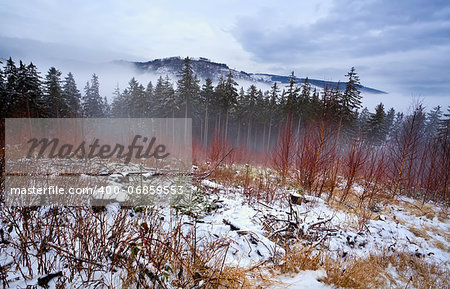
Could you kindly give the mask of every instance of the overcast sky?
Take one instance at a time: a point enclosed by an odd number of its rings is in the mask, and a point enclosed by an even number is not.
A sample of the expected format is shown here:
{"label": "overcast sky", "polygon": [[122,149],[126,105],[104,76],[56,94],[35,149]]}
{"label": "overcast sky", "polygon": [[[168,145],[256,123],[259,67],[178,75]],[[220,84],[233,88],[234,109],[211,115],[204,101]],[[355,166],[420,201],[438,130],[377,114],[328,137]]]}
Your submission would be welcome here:
{"label": "overcast sky", "polygon": [[101,62],[119,59],[144,61],[171,56],[203,56],[218,62],[226,63],[233,68],[250,72],[261,72],[288,75],[293,69],[297,76],[333,80],[345,80],[344,74],[354,65],[364,85],[391,92],[389,97],[418,98],[423,100],[426,105],[450,105],[450,1],[423,0],[343,1],[330,0],[320,1],[233,1],[152,1],[138,0],[118,1],[108,0],[72,1],[50,0],[20,1],[0,0],[0,59],[11,56],[28,60],[49,59],[79,62]]}

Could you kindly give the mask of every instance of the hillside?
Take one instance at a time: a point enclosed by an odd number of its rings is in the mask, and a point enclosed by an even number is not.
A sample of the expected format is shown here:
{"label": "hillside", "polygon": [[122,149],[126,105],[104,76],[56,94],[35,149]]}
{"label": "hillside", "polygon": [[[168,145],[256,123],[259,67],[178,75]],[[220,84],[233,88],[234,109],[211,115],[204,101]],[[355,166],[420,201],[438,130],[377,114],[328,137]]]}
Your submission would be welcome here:
{"label": "hillside", "polygon": [[[278,82],[284,84],[289,83],[289,76],[278,75],[263,73],[251,73],[230,68],[227,64],[214,62],[207,58],[201,57],[197,58],[192,58],[191,61],[192,68],[200,79],[204,79],[209,78],[216,82],[221,76],[227,75],[231,71],[237,82],[243,81],[259,83],[259,84],[270,85],[274,82]],[[146,62],[135,62],[119,61],[116,63],[125,63],[135,65],[138,70],[143,73],[153,73],[159,75],[163,75],[167,74],[172,75],[176,75],[182,70],[184,63],[183,57],[170,57],[169,58],[157,59]],[[327,87],[333,89],[339,87],[341,90],[346,89],[344,83],[308,78],[310,84],[320,89]],[[365,93],[378,94],[385,94],[386,92],[373,88],[368,87],[361,85],[360,90]],[[306,79],[297,77],[297,83],[302,83]]]}

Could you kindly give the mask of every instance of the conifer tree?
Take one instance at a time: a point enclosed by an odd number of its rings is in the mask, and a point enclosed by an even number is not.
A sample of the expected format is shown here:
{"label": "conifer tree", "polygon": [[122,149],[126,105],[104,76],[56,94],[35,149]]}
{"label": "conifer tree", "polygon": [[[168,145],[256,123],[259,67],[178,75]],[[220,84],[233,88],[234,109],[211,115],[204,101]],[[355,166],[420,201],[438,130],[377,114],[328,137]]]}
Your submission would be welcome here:
{"label": "conifer tree", "polygon": [[5,111],[3,115],[10,116],[14,116],[11,114],[15,113],[15,109],[19,107],[19,100],[17,90],[16,92],[18,73],[17,68],[14,62],[11,57],[6,61],[4,72],[4,94],[5,98],[2,101],[2,110]]}
{"label": "conifer tree", "polygon": [[[6,88],[3,71],[2,67],[0,66],[0,113],[2,116],[6,116],[6,111],[7,105],[6,100]],[[2,65],[3,64],[0,60],[0,65]]]}
{"label": "conifer tree", "polygon": [[80,117],[82,113],[81,108],[81,94],[77,87],[73,74],[69,72],[65,79],[62,89],[62,94],[65,102],[67,103],[69,111],[69,116],[72,117]]}
{"label": "conifer tree", "polygon": [[219,100],[220,106],[223,112],[225,117],[224,135],[225,141],[228,136],[228,129],[229,115],[233,110],[237,104],[237,100],[238,94],[236,86],[239,84],[234,80],[233,75],[230,70],[227,76],[227,78],[224,83],[223,92]]}
{"label": "conifer tree", "polygon": [[201,90],[200,95],[200,106],[202,112],[203,110],[203,142],[206,146],[208,144],[209,116],[210,118],[209,113],[211,106],[211,102],[213,101],[214,93],[214,87],[210,78],[207,78],[204,83]]}
{"label": "conifer tree", "polygon": [[386,114],[384,125],[384,129],[386,133],[386,137],[389,137],[391,129],[392,129],[394,122],[396,113],[394,108],[390,108],[388,112]]}
{"label": "conifer tree", "polygon": [[356,119],[356,112],[361,106],[361,99],[362,97],[359,89],[360,87],[360,80],[358,75],[355,71],[355,69],[353,66],[350,71],[344,76],[348,77],[348,81],[347,81],[344,93],[341,96],[339,100],[341,115],[342,119],[345,124],[349,124]]}
{"label": "conifer tree", "polygon": [[128,100],[128,103],[132,105],[128,107],[130,111],[130,116],[134,118],[141,118],[149,116],[150,103],[150,99],[146,97],[145,89],[134,77],[129,81],[129,85],[125,95]]}
{"label": "conifer tree", "polygon": [[289,83],[286,87],[287,88],[285,97],[286,97],[285,109],[284,110],[287,116],[294,114],[297,111],[298,107],[298,100],[300,89],[297,85],[296,81],[296,77],[293,71],[290,76]]}
{"label": "conifer tree", "polygon": [[113,92],[113,100],[111,106],[111,116],[121,118],[125,118],[129,117],[129,111],[127,101],[123,96],[118,85],[117,85]]}
{"label": "conifer tree", "polygon": [[44,87],[44,94],[45,102],[49,108],[48,113],[49,111],[49,116],[58,118],[61,117],[65,117],[69,116],[69,105],[64,97],[63,98],[61,83],[61,72],[54,67],[51,67],[48,72],[45,78]]}
{"label": "conifer tree", "polygon": [[301,93],[299,97],[299,111],[300,117],[304,120],[302,121],[307,121],[311,116],[313,112],[313,110],[311,106],[311,85],[309,81],[308,77],[306,77],[301,87]]}
{"label": "conifer tree", "polygon": [[21,60],[17,72],[17,76],[15,88],[16,95],[15,106],[11,112],[17,116],[30,117],[44,117],[48,116],[48,105],[45,103],[41,87],[42,83],[39,73],[33,63],[31,63],[26,67]]}
{"label": "conifer tree", "polygon": [[375,144],[379,144],[385,141],[386,138],[385,123],[386,114],[384,110],[384,105],[381,103],[377,105],[375,109],[375,113],[369,116],[368,123],[368,129],[367,133],[370,141]]}
{"label": "conifer tree", "polygon": [[99,82],[97,74],[93,74],[90,84],[88,81],[85,87],[85,93],[83,97],[83,113],[85,117],[92,118],[104,117],[103,110],[103,100],[100,95],[99,90]]}
{"label": "conifer tree", "polygon": [[431,111],[427,113],[427,117],[425,131],[426,136],[428,139],[432,139],[438,135],[439,123],[441,121],[442,115],[441,106],[436,106],[438,107],[434,107]]}
{"label": "conifer tree", "polygon": [[184,109],[184,118],[192,117],[192,108],[199,103],[199,94],[200,92],[199,81],[192,68],[189,57],[184,58],[184,64],[183,68],[178,75],[179,79],[177,83],[177,93],[179,100]]}
{"label": "conifer tree", "polygon": [[152,110],[152,114],[158,117],[174,117],[179,112],[180,108],[180,104],[175,96],[175,91],[168,75],[164,78],[160,76],[155,87],[154,93],[154,97],[155,103]]}

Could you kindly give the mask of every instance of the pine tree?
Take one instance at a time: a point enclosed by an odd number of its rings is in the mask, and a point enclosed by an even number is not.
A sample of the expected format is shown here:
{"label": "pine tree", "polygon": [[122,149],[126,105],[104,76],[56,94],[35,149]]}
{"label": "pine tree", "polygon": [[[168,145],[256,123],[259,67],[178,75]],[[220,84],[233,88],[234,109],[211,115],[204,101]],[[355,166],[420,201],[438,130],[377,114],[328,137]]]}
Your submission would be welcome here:
{"label": "pine tree", "polygon": [[48,110],[49,104],[45,102],[41,88],[42,82],[36,67],[31,63],[26,67],[21,60],[17,73],[16,85],[15,90],[16,94],[15,107],[12,112],[17,116],[32,117],[44,117],[48,116]]}
{"label": "pine tree", "polygon": [[111,106],[110,106],[106,97],[106,95],[103,100],[103,117],[109,118],[110,116],[111,118]]}
{"label": "pine tree", "polygon": [[225,126],[224,130],[225,134],[224,139],[227,140],[228,136],[228,129],[229,115],[233,110],[237,104],[237,100],[238,94],[236,86],[238,85],[236,81],[234,80],[233,75],[230,70],[227,76],[227,78],[224,84],[224,88],[222,96],[222,99],[220,99],[220,105],[225,116]]}
{"label": "pine tree", "polygon": [[[4,93],[5,97],[2,101],[2,109],[5,113],[2,115],[11,116],[16,116],[15,114],[19,108],[22,109],[18,104],[20,103],[19,100],[17,90],[16,92],[18,73],[17,68],[14,62],[11,57],[7,61],[4,69]],[[23,113],[22,115],[24,116],[27,114]]]}
{"label": "pine tree", "polygon": [[127,101],[126,100],[123,96],[118,85],[117,85],[113,93],[113,100],[111,106],[111,116],[121,118],[125,118],[129,117],[129,113]]}
{"label": "pine tree", "polygon": [[153,85],[151,81],[148,82],[145,92],[145,96],[147,100],[148,105],[147,109],[145,113],[148,117],[151,117],[152,115],[152,109],[155,103],[154,94],[154,90]]}
{"label": "pine tree", "polygon": [[292,72],[289,80],[289,84],[285,87],[287,88],[286,93],[286,99],[285,108],[284,110],[287,116],[292,115],[297,111],[298,107],[298,101],[300,89],[297,85],[296,82],[296,77],[294,73],[295,72]]}
{"label": "pine tree", "polygon": [[386,133],[386,136],[389,137],[391,131],[394,124],[395,117],[396,113],[394,108],[390,108],[386,115],[384,125],[384,129]]}
{"label": "pine tree", "polygon": [[68,106],[69,112],[69,116],[72,117],[80,117],[82,113],[81,108],[81,94],[77,87],[73,74],[69,72],[66,77],[62,88],[62,95],[64,99]]}
{"label": "pine tree", "polygon": [[447,113],[444,114],[444,118],[443,118],[439,121],[438,128],[438,135],[439,139],[448,145],[450,136],[450,106],[448,106],[447,109]]}
{"label": "pine tree", "polygon": [[273,127],[275,126],[276,121],[279,114],[279,108],[278,104],[279,90],[277,82],[274,82],[268,94],[269,100],[268,108],[269,112],[269,121],[268,134],[266,146],[267,151],[270,147]]}
{"label": "pine tree", "polygon": [[127,88],[127,92],[126,96],[128,99],[128,103],[132,105],[129,108],[131,117],[136,118],[149,117],[150,99],[146,97],[145,88],[133,77],[129,82],[129,87]]}
{"label": "pine tree", "polygon": [[[2,67],[0,67],[0,113],[3,117],[6,116],[7,103],[5,102],[7,101],[6,94],[6,88],[3,71]],[[0,65],[4,64],[1,61],[0,60]]]}
{"label": "pine tree", "polygon": [[355,67],[352,67],[349,73],[345,75],[348,79],[344,93],[341,96],[339,100],[341,115],[342,119],[345,125],[351,122],[356,119],[356,111],[361,108],[361,99],[362,97],[359,89],[360,87],[360,81],[359,77],[355,71]]}
{"label": "pine tree", "polygon": [[177,93],[179,101],[184,109],[184,118],[192,117],[192,110],[193,106],[199,104],[199,94],[200,92],[199,81],[192,68],[189,57],[184,58],[184,66],[178,75],[179,79],[177,83]]}
{"label": "pine tree", "polygon": [[211,106],[211,102],[213,101],[214,93],[214,87],[210,78],[205,79],[205,84],[203,84],[200,94],[200,105],[201,111],[205,112],[204,113],[203,122],[203,142],[207,147],[208,141],[208,134],[209,126],[208,128],[209,120],[209,113]]}
{"label": "pine tree", "polygon": [[432,139],[438,135],[439,123],[441,121],[442,115],[441,107],[439,106],[438,106],[434,108],[428,113],[427,112],[427,117],[425,130],[425,134],[428,139]]}
{"label": "pine tree", "polygon": [[44,95],[45,101],[49,108],[49,116],[54,117],[65,117],[69,116],[69,105],[66,101],[62,94],[61,79],[61,72],[54,67],[51,67],[48,72],[45,78],[44,85]]}
{"label": "pine tree", "polygon": [[306,77],[301,87],[301,93],[299,97],[299,104],[298,102],[299,108],[299,113],[303,121],[307,121],[312,116],[313,110],[311,106],[311,85],[310,85],[308,77]]}
{"label": "pine tree", "polygon": [[175,96],[175,91],[168,75],[164,78],[160,76],[155,87],[154,95],[155,103],[152,110],[152,115],[159,117],[174,117],[179,112],[180,108],[180,104]]}
{"label": "pine tree", "polygon": [[368,124],[369,118],[371,115],[367,107],[364,107],[361,111],[361,112],[358,116],[358,121],[357,119],[359,132],[361,132],[361,134],[365,134],[367,135]]}
{"label": "pine tree", "polygon": [[255,123],[256,115],[262,112],[257,110],[258,95],[258,91],[256,85],[251,85],[247,90],[242,101],[241,106],[241,115],[246,122],[247,128],[247,135],[246,144],[249,149],[251,145],[251,140],[252,130],[256,131]]}
{"label": "pine tree", "polygon": [[100,95],[99,90],[99,82],[97,74],[93,74],[90,84],[88,81],[85,87],[85,94],[83,97],[83,113],[85,117],[92,118],[98,118],[104,116],[103,111],[103,101]]}
{"label": "pine tree", "polygon": [[368,120],[368,132],[367,130],[368,137],[371,142],[375,144],[379,144],[385,141],[386,138],[385,123],[386,114],[384,110],[384,105],[381,103],[377,105],[375,109],[375,113],[371,115],[370,116]]}

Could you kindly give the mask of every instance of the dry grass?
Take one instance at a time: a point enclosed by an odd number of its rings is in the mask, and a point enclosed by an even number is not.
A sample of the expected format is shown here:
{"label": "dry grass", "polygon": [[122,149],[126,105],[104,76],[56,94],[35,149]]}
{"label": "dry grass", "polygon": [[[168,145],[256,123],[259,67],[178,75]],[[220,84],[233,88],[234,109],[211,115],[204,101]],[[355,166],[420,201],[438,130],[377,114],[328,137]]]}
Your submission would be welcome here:
{"label": "dry grass", "polygon": [[418,228],[414,226],[410,225],[409,227],[408,225],[408,230],[413,233],[416,237],[419,237],[424,239],[428,241],[430,238],[429,234],[428,234],[426,229],[425,227],[421,228]]}
{"label": "dry grass", "polygon": [[313,247],[305,247],[297,250],[292,249],[286,253],[282,262],[278,269],[282,274],[291,273],[297,273],[304,270],[315,270],[319,269],[322,255],[320,252],[315,251]]}
{"label": "dry grass", "polygon": [[384,254],[378,255],[371,255],[367,258],[359,259],[355,258],[344,261],[336,261],[330,258],[326,259],[324,263],[324,267],[328,275],[320,281],[337,287],[361,289],[366,288],[403,288],[407,287],[422,288],[446,288],[450,276],[446,266],[440,266],[436,264],[431,264],[422,259],[407,253],[401,253],[389,255]]}
{"label": "dry grass", "polygon": [[371,256],[365,259],[356,259],[358,258],[336,261],[330,258],[327,258],[324,263],[324,267],[328,275],[322,279],[322,281],[327,284],[336,286],[336,287],[361,289],[364,288],[385,288],[387,279],[385,275],[386,261],[383,259],[376,256]]}

